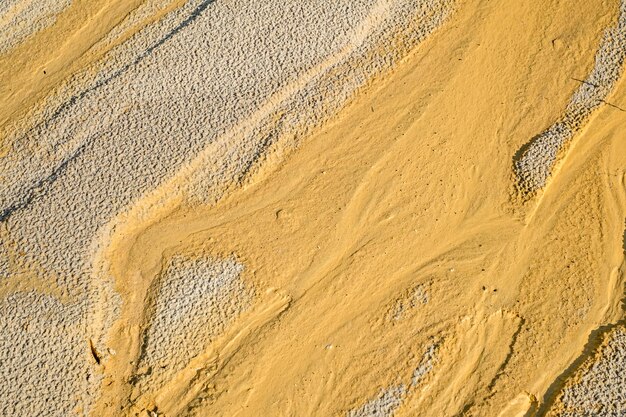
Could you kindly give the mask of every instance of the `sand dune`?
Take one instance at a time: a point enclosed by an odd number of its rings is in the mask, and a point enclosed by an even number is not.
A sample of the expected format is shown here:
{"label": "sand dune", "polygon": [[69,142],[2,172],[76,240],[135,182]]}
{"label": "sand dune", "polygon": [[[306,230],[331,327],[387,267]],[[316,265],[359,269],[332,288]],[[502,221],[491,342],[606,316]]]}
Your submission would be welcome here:
{"label": "sand dune", "polygon": [[625,1],[529,4],[476,0],[372,0],[321,2],[254,2],[246,0],[79,1],[36,4],[28,0],[0,4],[0,98],[0,364],[0,415],[183,416],[529,416],[618,415],[625,412],[623,371],[624,223],[626,216],[626,148],[621,127],[626,120],[623,76],[626,45]]}

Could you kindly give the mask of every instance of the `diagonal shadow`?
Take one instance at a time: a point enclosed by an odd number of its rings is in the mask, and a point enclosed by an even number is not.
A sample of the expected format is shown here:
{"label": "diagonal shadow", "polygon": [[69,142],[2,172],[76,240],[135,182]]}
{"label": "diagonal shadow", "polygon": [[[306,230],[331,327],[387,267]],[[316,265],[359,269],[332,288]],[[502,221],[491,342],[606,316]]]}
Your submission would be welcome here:
{"label": "diagonal shadow", "polygon": [[[17,140],[22,140],[37,130],[45,130],[66,111],[93,92],[107,85],[127,72],[138,64],[196,20],[215,0],[204,0],[179,24],[155,43],[142,52],[131,62],[123,66],[108,77],[99,81],[91,87],[71,97],[59,106],[49,118],[34,126]],[[67,168],[71,163],[79,158],[94,141],[103,135],[93,135],[66,158],[46,177],[39,180],[24,192],[23,196],[17,198],[16,202],[0,211],[0,223],[7,221],[15,212],[23,209],[33,202],[37,196],[45,195],[47,186],[53,183]]]}
{"label": "diagonal shadow", "polygon": [[[531,408],[527,414],[523,417],[545,417],[551,408],[556,402],[566,383],[580,368],[591,356],[595,355],[602,344],[606,335],[615,328],[626,325],[626,318],[623,318],[615,323],[601,326],[591,332],[581,354],[551,383],[543,397],[541,403],[536,407]],[[626,220],[625,218],[624,230],[622,246],[626,256]],[[621,303],[622,310],[626,313],[626,284],[624,288],[624,294]]]}

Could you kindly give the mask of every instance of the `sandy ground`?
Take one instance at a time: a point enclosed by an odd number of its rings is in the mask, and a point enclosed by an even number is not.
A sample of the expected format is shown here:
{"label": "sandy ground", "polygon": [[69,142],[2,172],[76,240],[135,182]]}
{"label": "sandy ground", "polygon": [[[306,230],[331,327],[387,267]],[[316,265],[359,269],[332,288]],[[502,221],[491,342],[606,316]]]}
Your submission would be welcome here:
{"label": "sandy ground", "polygon": [[589,416],[626,414],[623,313],[626,236],[626,90],[622,80],[626,53],[626,1],[526,4],[480,0],[373,0],[322,2],[180,1],[84,1],[35,3],[23,0],[0,5],[0,240],[0,415],[185,416]]}

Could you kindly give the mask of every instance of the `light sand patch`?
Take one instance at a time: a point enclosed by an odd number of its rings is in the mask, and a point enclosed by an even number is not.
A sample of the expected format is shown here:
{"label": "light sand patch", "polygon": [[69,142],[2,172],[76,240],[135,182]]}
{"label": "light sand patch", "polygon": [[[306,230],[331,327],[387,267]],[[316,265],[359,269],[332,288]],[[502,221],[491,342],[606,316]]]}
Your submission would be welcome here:
{"label": "light sand patch", "polygon": [[[15,293],[3,299],[0,305],[0,403],[0,414],[8,416],[88,414],[95,392],[93,388],[99,386],[100,378],[95,368],[94,357],[89,356],[88,342],[84,334],[76,324],[82,322],[86,311],[86,303],[65,305],[52,296],[29,293]],[[88,368],[84,366],[86,361],[92,361],[94,365]]]}
{"label": "light sand patch", "polygon": [[53,24],[57,15],[70,4],[70,0],[55,1],[10,0],[2,2],[0,6],[0,54],[3,54],[13,47],[24,41],[25,38]]}
{"label": "light sand patch", "polygon": [[[190,1],[159,13],[160,3],[106,3],[100,26],[93,8],[61,13],[56,24],[30,37],[14,57],[33,46],[33,67],[46,57],[38,43],[66,32],[73,43],[80,34],[66,19],[72,16],[95,30],[77,45],[90,51],[81,59],[62,49],[59,59],[83,69],[32,121],[15,120],[10,151],[0,162],[3,251],[8,262],[0,293],[10,303],[19,283],[36,299],[60,293],[64,302],[27,302],[21,310],[51,311],[72,321],[66,332],[85,336],[75,373],[46,388],[64,402],[58,407],[65,416],[68,391],[85,395],[91,415],[329,415],[380,412],[416,416],[533,412],[559,375],[578,357],[591,331],[620,317],[623,276],[615,271],[623,261],[621,242],[626,208],[626,151],[619,132],[626,119],[615,107],[601,106],[581,131],[580,145],[569,154],[531,218],[519,219],[510,206],[511,155],[537,131],[561,117],[563,107],[581,86],[570,80],[572,73],[593,68],[602,35],[618,18],[618,3],[544,4],[475,0],[459,2],[390,1],[270,3]],[[75,69],[71,65],[50,82],[22,72],[5,78],[35,88],[0,113],[9,119]],[[436,362],[424,360],[424,348],[441,339]],[[14,354],[10,368],[17,373],[29,360]],[[10,393],[12,404],[23,404],[24,389]],[[626,94],[617,83],[611,101],[624,101]],[[80,378],[97,373],[103,376],[87,387]],[[30,414],[47,412],[39,402],[31,404]],[[78,304],[84,317],[64,309]],[[217,325],[204,330],[200,316]],[[87,64],[104,56],[97,68]],[[170,371],[155,368],[174,362]]]}
{"label": "light sand patch", "polygon": [[604,342],[595,355],[591,357],[571,376],[552,409],[547,415],[567,417],[580,416],[618,416],[626,413],[626,331],[621,324],[606,334]]}
{"label": "light sand patch", "polygon": [[578,132],[583,129],[595,110],[604,104],[614,107],[621,111],[626,112],[626,110],[606,101],[609,97],[616,84],[621,78],[626,57],[626,1],[621,1],[620,12],[617,23],[606,30],[596,54],[594,67],[588,76],[584,79],[571,78],[581,84],[572,96],[560,120],[555,123],[520,149],[514,158],[514,169],[517,182],[516,186],[524,201],[531,198],[546,186],[548,180],[555,170],[557,161],[565,156],[572,140]]}
{"label": "light sand patch", "polygon": [[397,408],[401,405],[403,397],[406,395],[406,387],[403,385],[399,385],[382,391],[380,396],[368,402],[359,408],[351,411],[347,414],[347,417],[375,417],[379,416],[384,417],[388,417],[392,416]]}
{"label": "light sand patch", "polygon": [[[223,372],[236,354],[249,340],[256,333],[273,321],[289,307],[290,298],[270,290],[265,293],[251,310],[242,315],[238,322],[219,337],[200,354],[196,356],[180,371],[170,379],[165,386],[158,390],[151,392],[143,392],[142,396],[132,401],[130,414],[146,413],[172,415],[179,415],[187,412],[194,408],[202,405],[202,401],[214,388],[213,382],[216,376]],[[97,408],[98,412],[103,411]]]}
{"label": "light sand patch", "polygon": [[167,378],[180,371],[193,358],[199,354],[237,318],[251,303],[253,293],[239,277],[244,267],[233,258],[223,260],[211,259],[188,259],[177,257],[172,259],[161,277],[153,285],[150,296],[155,304],[151,317],[147,318],[148,326],[143,335],[144,340],[137,365],[136,382],[139,392],[143,392],[161,389]]}
{"label": "light sand patch", "polygon": [[400,320],[413,309],[427,303],[429,298],[428,288],[426,285],[418,284],[397,300],[392,310],[390,315],[393,320]]}
{"label": "light sand patch", "polygon": [[401,384],[382,390],[378,397],[347,413],[347,417],[391,417],[404,401],[406,396],[416,389],[422,381],[433,368],[436,361],[436,356],[437,344],[432,344],[427,349],[418,367],[414,370],[410,384]]}

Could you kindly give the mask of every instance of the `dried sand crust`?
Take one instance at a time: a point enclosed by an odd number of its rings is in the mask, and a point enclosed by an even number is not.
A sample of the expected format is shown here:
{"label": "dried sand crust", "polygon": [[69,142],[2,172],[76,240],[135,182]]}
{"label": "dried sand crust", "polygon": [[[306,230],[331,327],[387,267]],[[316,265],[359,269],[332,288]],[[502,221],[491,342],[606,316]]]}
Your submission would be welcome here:
{"label": "dried sand crust", "polygon": [[[585,348],[596,329],[623,318],[626,149],[622,131],[626,94],[623,85],[626,2],[520,4],[475,0],[374,0],[321,2],[181,1],[101,1],[33,9],[30,1],[13,1],[0,8],[0,23],[12,27],[17,12],[41,24],[15,29],[0,51],[3,106],[0,112],[0,307],[1,327],[0,415],[344,415],[349,417],[423,415],[593,415],[623,412],[619,331],[607,344],[607,354]],[[594,391],[607,374],[616,388]]]}
{"label": "dried sand crust", "polygon": [[626,409],[626,331],[622,323],[608,331],[602,338],[600,347],[587,358],[582,367],[576,370],[575,374],[567,380],[565,385],[561,389],[558,398],[548,415],[555,416],[619,416],[624,414]]}

